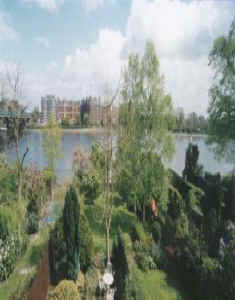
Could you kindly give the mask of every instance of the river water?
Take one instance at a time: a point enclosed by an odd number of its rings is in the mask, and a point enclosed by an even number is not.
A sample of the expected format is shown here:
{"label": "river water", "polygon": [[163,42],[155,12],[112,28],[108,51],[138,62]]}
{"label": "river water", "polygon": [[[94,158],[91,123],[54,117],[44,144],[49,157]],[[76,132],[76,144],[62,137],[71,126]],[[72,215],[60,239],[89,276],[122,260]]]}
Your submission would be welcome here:
{"label": "river water", "polygon": [[[62,135],[61,148],[62,157],[57,163],[57,173],[59,180],[64,181],[71,179],[73,174],[72,167],[72,157],[73,151],[77,148],[83,148],[90,150],[93,143],[101,138],[102,133],[98,132],[98,133],[86,131],[68,130],[64,130]],[[43,137],[42,131],[38,130],[30,130],[27,135],[27,136],[22,139],[20,145],[21,154],[25,150],[27,145],[29,148],[29,152],[26,157],[25,162],[26,165],[35,164],[42,168],[46,166],[47,162],[44,156],[42,147]],[[205,170],[213,173],[220,172],[224,174],[231,172],[234,166],[224,160],[216,161],[213,153],[209,146],[205,142],[205,137],[201,136],[193,136],[192,138],[192,142],[198,145],[200,150],[199,163],[203,165]],[[181,175],[184,168],[185,160],[185,152],[190,141],[191,137],[186,135],[175,135],[175,140],[176,150],[172,161],[166,164]],[[10,162],[14,161],[16,156],[14,147],[5,151],[8,161]]]}

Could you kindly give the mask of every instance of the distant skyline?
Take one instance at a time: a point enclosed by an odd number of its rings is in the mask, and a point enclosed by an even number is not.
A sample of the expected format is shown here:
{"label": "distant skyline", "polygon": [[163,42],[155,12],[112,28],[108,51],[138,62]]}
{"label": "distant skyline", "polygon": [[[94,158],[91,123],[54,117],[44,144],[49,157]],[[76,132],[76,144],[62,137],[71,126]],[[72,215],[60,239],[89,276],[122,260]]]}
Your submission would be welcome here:
{"label": "distant skyline", "polygon": [[0,68],[5,61],[20,62],[24,68],[25,80],[25,102],[35,106],[40,104],[40,98],[46,94],[54,94],[60,97],[76,99],[91,95],[102,95],[106,86],[116,87],[122,68],[126,64],[129,52],[136,52],[142,54],[147,39],[153,39],[160,62],[161,73],[165,76],[166,91],[170,92],[175,107],[183,107],[187,113],[194,111],[200,114],[205,114],[208,106],[208,90],[211,84],[212,73],[208,64],[208,56],[213,44],[213,40],[219,35],[226,34],[235,15],[235,1],[205,0],[197,1],[167,0],[5,0],[0,0]]}

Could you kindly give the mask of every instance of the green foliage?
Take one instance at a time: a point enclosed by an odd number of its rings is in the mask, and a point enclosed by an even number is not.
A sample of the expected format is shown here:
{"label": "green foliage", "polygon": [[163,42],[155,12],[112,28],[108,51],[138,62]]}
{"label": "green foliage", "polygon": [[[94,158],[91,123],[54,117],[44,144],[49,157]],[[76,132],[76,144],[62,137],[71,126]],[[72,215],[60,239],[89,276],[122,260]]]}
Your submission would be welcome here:
{"label": "green foliage", "polygon": [[129,55],[128,65],[124,73],[124,82],[122,90],[123,102],[120,108],[119,113],[120,127],[118,139],[118,157],[120,165],[120,172],[117,181],[117,189],[122,201],[126,203],[129,210],[134,211],[143,222],[150,219],[152,215],[150,208],[152,197],[156,198],[160,215],[163,216],[167,210],[168,190],[168,177],[166,172],[162,163],[162,159],[170,159],[174,150],[173,138],[169,130],[172,125],[174,118],[170,96],[165,94],[164,89],[163,77],[160,75],[159,66],[159,62],[152,42],[147,42],[144,56],[140,59],[138,55]]}
{"label": "green foliage", "polygon": [[214,44],[209,56],[210,62],[215,71],[214,83],[210,89],[210,101],[208,110],[209,116],[209,142],[211,143],[215,142],[217,144],[214,150],[220,156],[223,154],[227,154],[229,158],[234,157],[234,151],[233,147],[227,147],[230,141],[235,139],[235,104],[233,95],[235,90],[235,67],[234,63],[235,47],[235,21],[232,22],[228,35],[219,37],[214,42]]}
{"label": "green foliage", "polygon": [[40,245],[39,245],[35,244],[37,245],[32,245],[31,250],[30,256],[29,260],[31,265],[33,266],[33,265],[37,266],[39,262],[43,255],[42,248],[41,250],[42,246]]}
{"label": "green foliage", "polygon": [[3,281],[7,279],[14,269],[18,258],[25,252],[27,244],[27,241],[25,235],[20,232],[18,233],[12,234],[7,236],[4,241],[0,239],[0,281]]}
{"label": "green foliage", "polygon": [[89,117],[88,113],[86,113],[83,115],[82,126],[84,127],[88,127],[89,125]]}
{"label": "green foliage", "polygon": [[88,268],[92,265],[92,260],[94,257],[94,244],[92,232],[90,228],[89,223],[85,214],[83,212],[80,216],[80,261],[81,271],[86,272]]}
{"label": "green foliage", "polygon": [[155,242],[160,244],[162,235],[161,226],[161,224],[157,221],[156,221],[152,223],[151,228],[152,235]]}
{"label": "green foliage", "polygon": [[201,176],[202,176],[202,167],[199,165],[198,164],[199,153],[198,146],[191,143],[190,143],[186,151],[185,163],[185,167],[183,171],[183,177],[185,180],[197,185],[198,177]]}
{"label": "green foliage", "polygon": [[0,197],[0,203],[8,203],[17,200],[17,178],[16,173],[14,168],[9,166],[4,156],[0,155],[0,182],[1,186]]}
{"label": "green foliage", "polygon": [[64,234],[66,242],[67,252],[67,268],[65,276],[66,279],[72,280],[76,281],[80,267],[79,262],[80,233],[79,225],[80,221],[80,211],[79,204],[76,192],[73,186],[70,186],[66,194],[65,198],[65,202],[63,214],[63,224]]}
{"label": "green foliage", "polygon": [[4,240],[6,237],[10,235],[15,233],[18,230],[19,226],[22,227],[22,224],[19,224],[19,220],[18,220],[17,216],[19,213],[19,209],[17,204],[16,203],[12,203],[12,204],[0,207],[0,239]]}
{"label": "green foliage", "polygon": [[[38,262],[37,262],[31,258],[32,254],[32,248],[37,248],[40,253],[40,257],[44,253],[47,248],[48,242],[48,229],[44,227],[38,234],[38,238],[30,242],[24,255],[20,257],[15,261],[15,265],[14,272],[12,272],[6,281],[0,283],[0,299],[3,300],[9,299],[10,300],[18,300],[27,299],[29,290],[32,285],[34,279],[37,271]],[[22,274],[22,270],[27,270],[23,276]]]}
{"label": "green foliage", "polygon": [[91,161],[94,167],[97,171],[97,172],[103,176],[104,176],[105,168],[105,154],[101,146],[101,144],[96,142],[92,145],[91,156]]}
{"label": "green foliage", "polygon": [[76,284],[72,281],[66,280],[62,280],[55,289],[52,294],[49,298],[51,300],[80,300],[80,298]]}
{"label": "green foliage", "polygon": [[112,251],[112,261],[114,272],[115,270],[114,277],[114,284],[117,290],[116,291],[114,299],[119,300],[123,300],[128,299],[127,294],[127,278],[129,270],[128,269],[128,264],[126,255],[126,251],[124,242],[120,231],[118,231],[117,238],[115,242],[114,240]]}
{"label": "green foliage", "polygon": [[[63,227],[63,219],[61,216],[56,223],[54,229],[50,232],[49,249],[49,255],[50,269],[51,281],[54,286],[60,282],[58,281],[65,279],[66,277],[68,267],[67,263],[68,259],[68,254],[66,242],[66,234]],[[79,257],[80,267],[83,272],[86,272],[89,267],[93,264],[94,251],[94,247],[93,232],[91,231],[89,223],[86,216],[81,209],[77,211],[81,214],[78,218],[79,222]]]}
{"label": "green foliage", "polygon": [[155,52],[154,46],[152,42],[147,42],[145,52],[141,60],[139,59],[138,55],[133,54],[129,56],[128,65],[124,74],[124,83],[122,91],[122,94],[124,102],[123,106],[120,110],[120,124],[123,128],[124,136],[120,137],[125,139],[128,135],[129,143],[133,151],[134,144],[136,149],[140,148],[140,152],[144,148],[147,152],[157,148],[159,156],[168,158],[172,155],[173,145],[172,137],[168,129],[169,123],[172,123],[174,119],[171,101],[171,97],[165,94],[163,78],[160,74],[159,67],[159,62]]}
{"label": "green foliage", "polygon": [[32,197],[28,204],[27,209],[26,217],[27,219],[27,230],[28,234],[32,234],[38,232],[39,226],[39,208],[37,203],[35,197]]}
{"label": "green foliage", "polygon": [[53,118],[49,118],[49,119],[45,129],[43,131],[43,150],[48,163],[48,168],[54,175],[55,171],[55,166],[56,162],[60,157],[60,150],[61,134],[61,130],[59,126]]}
{"label": "green foliage", "polygon": [[69,127],[70,126],[70,122],[69,118],[64,118],[66,119],[62,119],[61,123],[62,127]]}
{"label": "green foliage", "polygon": [[97,173],[93,171],[94,172],[91,172],[86,175],[82,176],[80,184],[80,189],[81,193],[83,193],[85,197],[85,203],[88,204],[93,204],[96,198],[97,199],[101,193],[101,184],[100,179]]}
{"label": "green foliage", "polygon": [[49,252],[50,274],[51,282],[53,285],[57,285],[61,280],[65,278],[66,271],[67,265],[67,249],[64,235],[63,226],[63,219],[61,216],[56,223],[54,229],[50,232],[49,247]]}

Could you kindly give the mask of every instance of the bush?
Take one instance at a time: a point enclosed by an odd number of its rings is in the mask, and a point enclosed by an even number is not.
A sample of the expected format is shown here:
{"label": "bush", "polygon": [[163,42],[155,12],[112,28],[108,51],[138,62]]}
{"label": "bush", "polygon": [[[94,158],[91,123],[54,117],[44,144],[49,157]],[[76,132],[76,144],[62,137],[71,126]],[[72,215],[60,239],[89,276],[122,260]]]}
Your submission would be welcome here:
{"label": "bush", "polygon": [[97,174],[93,172],[83,176],[81,180],[80,187],[80,191],[84,194],[85,198],[85,203],[88,204],[94,204],[94,201],[98,198],[101,193],[101,185],[100,180],[98,174]]}
{"label": "bush", "polygon": [[39,261],[42,257],[42,251],[41,247],[37,245],[33,245],[31,249],[30,258],[30,263],[33,265],[37,265]]}
{"label": "bush", "polygon": [[152,240],[148,233],[146,232],[141,224],[137,223],[131,230],[130,234],[133,242],[137,240],[138,241],[140,241],[144,248],[147,249],[147,248],[150,249],[152,241]]}
{"label": "bush", "polygon": [[73,281],[64,280],[59,283],[59,284],[55,289],[53,293],[50,295],[49,299],[52,300],[80,300],[80,298],[76,285]]}
{"label": "bush", "polygon": [[160,243],[161,239],[161,226],[159,222],[158,221],[154,221],[156,222],[153,222],[152,227],[152,234],[153,238],[156,243]]}
{"label": "bush", "polygon": [[6,237],[5,241],[0,240],[0,281],[5,281],[8,277],[13,271],[17,262],[17,259],[21,256],[22,256],[26,249],[27,245],[27,241],[25,236],[23,235],[19,235],[17,232],[16,234],[12,234]]}
{"label": "bush", "polygon": [[153,259],[150,255],[147,255],[143,252],[137,252],[136,257],[135,255],[136,262],[138,266],[142,271],[147,272],[149,270],[158,268],[157,267],[157,266]]}
{"label": "bush", "polygon": [[17,215],[19,212],[18,207],[14,204],[10,205],[8,205],[0,207],[0,239],[4,240],[10,235],[14,233],[18,230],[19,222],[18,216]]}
{"label": "bush", "polygon": [[37,204],[35,196],[32,195],[32,196],[28,204],[27,209],[26,217],[27,219],[27,233],[29,234],[33,234],[38,232],[39,228],[39,208]]}
{"label": "bush", "polygon": [[86,216],[83,214],[81,214],[80,217],[80,266],[82,271],[85,272],[86,272],[89,267],[90,267],[92,262],[92,258],[94,254],[94,243],[91,229],[90,228],[89,223]]}

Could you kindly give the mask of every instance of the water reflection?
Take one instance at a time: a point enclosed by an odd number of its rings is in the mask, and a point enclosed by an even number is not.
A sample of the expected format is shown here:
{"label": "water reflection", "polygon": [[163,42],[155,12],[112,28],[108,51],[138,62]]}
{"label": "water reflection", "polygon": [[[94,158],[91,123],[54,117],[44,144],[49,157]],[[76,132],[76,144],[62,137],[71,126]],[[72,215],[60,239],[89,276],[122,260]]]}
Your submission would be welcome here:
{"label": "water reflection", "polygon": [[[213,173],[218,172],[225,174],[231,171],[234,165],[223,160],[219,162],[215,160],[214,155],[209,146],[205,142],[205,137],[201,136],[195,136],[191,137],[186,135],[175,135],[176,152],[175,153],[172,162],[167,164],[170,167],[180,174],[182,174],[185,162],[185,152],[190,141],[197,144],[200,150],[199,163],[203,164],[205,170]],[[93,143],[101,138],[102,133],[92,133],[73,131],[63,131],[61,146],[62,158],[57,164],[57,174],[60,180],[66,180],[71,178],[72,174],[72,154],[75,149],[80,147],[90,150]],[[22,139],[20,145],[20,150],[22,154],[28,145],[29,147],[29,152],[25,161],[26,165],[36,164],[43,168],[47,163],[43,153],[42,145],[43,141],[43,136],[41,131],[29,131],[27,136]],[[11,148],[6,151],[7,159],[11,162],[15,160],[15,149]]]}

